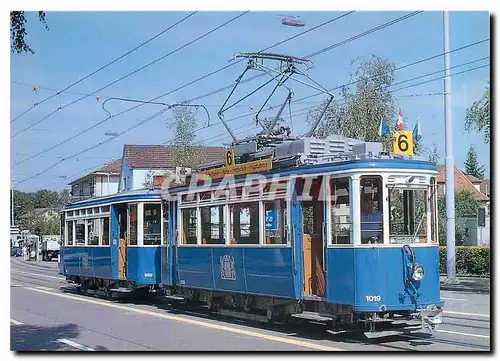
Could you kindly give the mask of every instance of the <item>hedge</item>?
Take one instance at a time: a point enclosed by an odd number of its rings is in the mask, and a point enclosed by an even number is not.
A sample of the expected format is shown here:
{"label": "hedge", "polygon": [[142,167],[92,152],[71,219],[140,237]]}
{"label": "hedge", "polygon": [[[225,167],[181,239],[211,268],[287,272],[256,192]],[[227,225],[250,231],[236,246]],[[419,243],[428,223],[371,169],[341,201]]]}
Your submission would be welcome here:
{"label": "hedge", "polygon": [[[489,276],[490,272],[490,251],[489,247],[473,246],[456,246],[456,275],[466,275]],[[446,272],[446,247],[439,246],[439,263],[440,273],[445,274]]]}

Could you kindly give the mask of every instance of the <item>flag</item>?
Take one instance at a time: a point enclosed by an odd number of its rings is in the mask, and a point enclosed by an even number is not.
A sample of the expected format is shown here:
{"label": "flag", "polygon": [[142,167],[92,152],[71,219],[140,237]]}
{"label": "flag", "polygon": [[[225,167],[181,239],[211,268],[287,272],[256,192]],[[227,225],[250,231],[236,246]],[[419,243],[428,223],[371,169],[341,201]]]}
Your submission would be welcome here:
{"label": "flag", "polygon": [[403,115],[402,109],[400,107],[399,109],[398,116],[395,129],[396,129],[396,131],[404,130]]}
{"label": "flag", "polygon": [[412,133],[413,137],[413,142],[416,143],[416,142],[422,135],[420,124],[420,121],[418,117],[414,128]]}
{"label": "flag", "polygon": [[390,133],[390,129],[387,125],[387,123],[383,120],[380,121],[379,130],[379,136],[384,136]]}

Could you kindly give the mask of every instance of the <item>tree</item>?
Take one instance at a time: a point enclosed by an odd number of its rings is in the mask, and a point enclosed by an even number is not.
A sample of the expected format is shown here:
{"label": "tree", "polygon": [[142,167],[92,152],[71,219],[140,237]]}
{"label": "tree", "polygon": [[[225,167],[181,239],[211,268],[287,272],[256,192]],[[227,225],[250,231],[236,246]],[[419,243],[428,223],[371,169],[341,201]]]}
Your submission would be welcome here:
{"label": "tree", "polygon": [[485,92],[482,97],[479,101],[475,101],[472,106],[467,109],[466,114],[465,130],[468,131],[474,130],[480,132],[484,132],[484,140],[487,145],[490,140],[490,89],[489,84]]}
{"label": "tree", "polygon": [[[26,41],[27,32],[25,27],[27,22],[26,13],[25,11],[10,11],[10,22],[11,44],[11,52],[16,53],[30,52],[30,53],[34,54],[34,51],[30,45]],[[45,25],[46,30],[48,30],[48,26],[45,19],[45,12],[39,10],[38,15],[39,21]]]}
{"label": "tree", "polygon": [[70,203],[70,199],[71,199],[70,193],[68,189],[65,189],[60,192],[59,193],[58,208],[61,209],[65,207],[66,205]]}
{"label": "tree", "polygon": [[436,164],[438,163],[440,158],[439,155],[436,143],[433,143],[433,149],[430,151],[429,156],[429,161],[432,162]]}
{"label": "tree", "polygon": [[200,143],[196,142],[196,135],[195,131],[197,127],[197,119],[193,110],[187,107],[177,107],[172,109],[174,115],[168,126],[174,129],[173,152],[174,164],[179,167],[186,167],[194,170],[203,161],[204,157],[203,150]]}
{"label": "tree", "polygon": [[[384,59],[374,55],[367,60],[355,59],[350,65],[359,64],[354,72],[350,74],[350,82],[356,81],[355,90],[352,91],[344,85],[339,92],[340,98],[333,101],[328,108],[322,121],[316,130],[316,135],[321,137],[336,134],[341,136],[359,139],[365,141],[379,141],[383,143],[385,150],[392,150],[393,137],[389,135],[384,137],[379,137],[379,127],[381,119],[386,121],[389,128],[393,129],[395,124],[394,114],[396,109],[394,96],[388,90],[394,80],[395,65]],[[307,122],[312,123],[323,109],[327,101],[326,99],[319,107],[311,112],[308,116]]]}
{"label": "tree", "polygon": [[472,175],[477,178],[482,179],[484,178],[484,166],[480,165],[477,158],[477,155],[473,146],[470,146],[467,155],[466,159],[464,163],[465,169],[465,174]]}
{"label": "tree", "polygon": [[[466,237],[465,230],[465,217],[476,216],[480,207],[480,202],[474,198],[473,193],[468,190],[463,190],[455,193],[455,241],[457,246],[463,245],[463,242]],[[443,196],[438,199],[438,222],[439,244],[445,247],[446,243],[445,236],[446,229],[445,201]]]}

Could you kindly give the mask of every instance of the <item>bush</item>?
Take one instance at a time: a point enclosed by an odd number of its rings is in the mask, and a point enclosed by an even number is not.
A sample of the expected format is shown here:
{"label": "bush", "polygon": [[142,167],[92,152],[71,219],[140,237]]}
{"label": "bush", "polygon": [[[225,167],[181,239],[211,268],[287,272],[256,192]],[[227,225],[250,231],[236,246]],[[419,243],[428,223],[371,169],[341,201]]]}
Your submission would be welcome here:
{"label": "bush", "polygon": [[[490,252],[489,247],[473,246],[456,246],[456,275],[466,275],[489,276],[490,272]],[[440,273],[445,274],[446,272],[446,247],[439,247],[439,265]]]}

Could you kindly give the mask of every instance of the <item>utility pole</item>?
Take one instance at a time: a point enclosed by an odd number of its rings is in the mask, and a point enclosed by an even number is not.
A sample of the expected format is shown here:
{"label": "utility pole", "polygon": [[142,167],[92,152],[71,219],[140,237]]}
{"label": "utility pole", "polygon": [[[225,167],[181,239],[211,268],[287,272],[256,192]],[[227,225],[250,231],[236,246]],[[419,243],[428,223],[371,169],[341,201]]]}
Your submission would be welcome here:
{"label": "utility pole", "polygon": [[455,245],[455,202],[454,198],[455,194],[454,185],[454,163],[452,141],[452,101],[450,71],[450,54],[449,11],[443,11],[444,58],[445,73],[444,84],[444,106],[445,128],[445,195],[446,217],[446,231],[447,277],[445,282],[449,284],[454,284],[458,283],[456,278]]}

